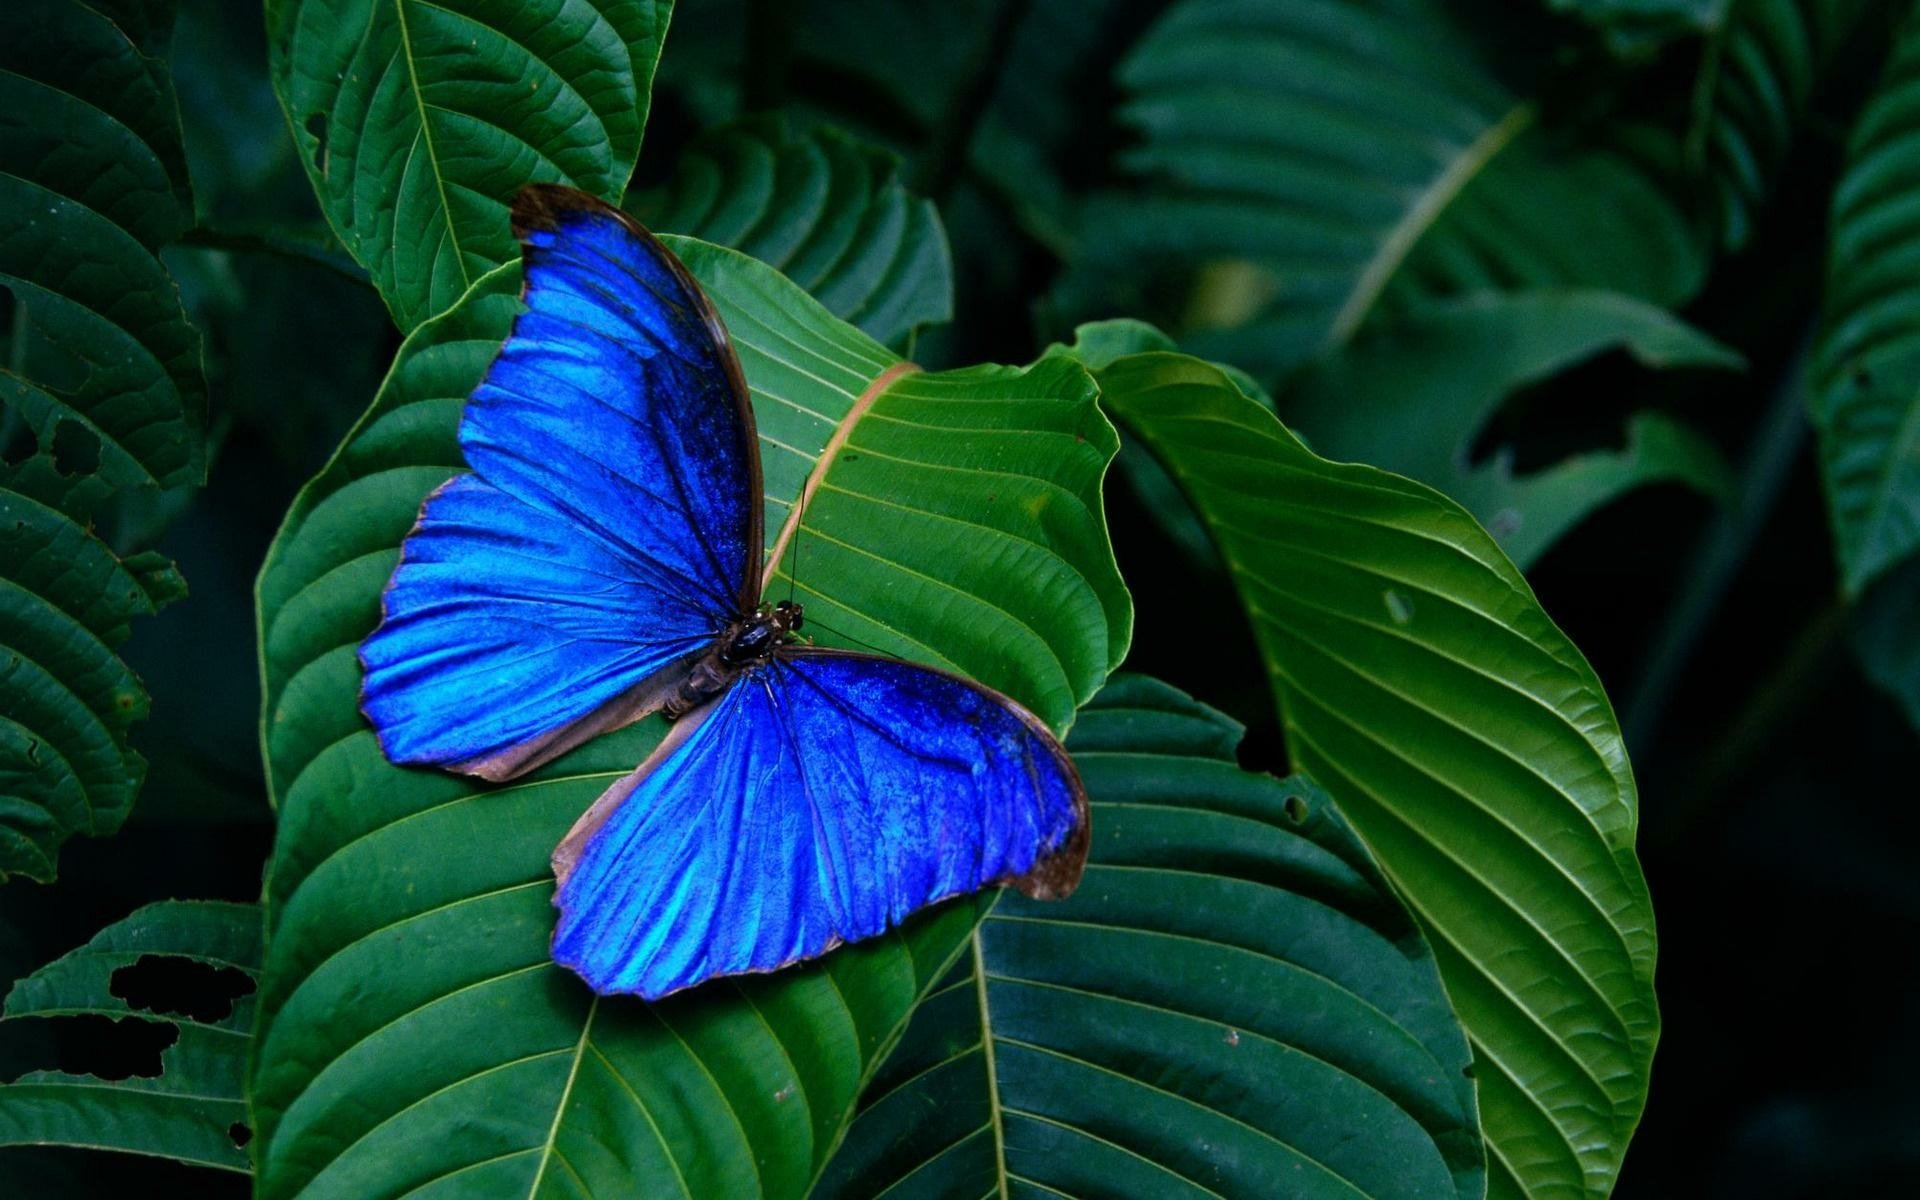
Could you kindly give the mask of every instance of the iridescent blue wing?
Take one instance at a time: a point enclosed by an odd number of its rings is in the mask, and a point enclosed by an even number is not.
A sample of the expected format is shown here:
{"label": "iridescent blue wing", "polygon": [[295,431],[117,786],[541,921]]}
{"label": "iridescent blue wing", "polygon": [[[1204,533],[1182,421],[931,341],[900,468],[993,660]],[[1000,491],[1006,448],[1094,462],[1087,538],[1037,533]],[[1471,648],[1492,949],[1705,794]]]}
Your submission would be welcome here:
{"label": "iridescent blue wing", "polygon": [[649,760],[600,798],[554,854],[560,915],[553,955],[601,993],[628,992],[654,998],[719,975],[770,970],[880,932],[927,904],[998,882],[1044,897],[1070,893],[1085,861],[1088,832],[1086,798],[1067,754],[1036,718],[1006,698],[954,676],[888,658],[792,647],[681,723]]}
{"label": "iridescent blue wing", "polygon": [[619,211],[572,189],[535,186],[516,198],[513,219],[525,256],[524,311],[465,408],[458,437],[473,473],[429,497],[383,599],[383,624],[362,644],[364,710],[393,761],[437,765],[497,779],[513,776],[657,707],[695,656],[757,600],[761,534],[759,464],[746,388],[723,328],[690,276],[661,244]]}

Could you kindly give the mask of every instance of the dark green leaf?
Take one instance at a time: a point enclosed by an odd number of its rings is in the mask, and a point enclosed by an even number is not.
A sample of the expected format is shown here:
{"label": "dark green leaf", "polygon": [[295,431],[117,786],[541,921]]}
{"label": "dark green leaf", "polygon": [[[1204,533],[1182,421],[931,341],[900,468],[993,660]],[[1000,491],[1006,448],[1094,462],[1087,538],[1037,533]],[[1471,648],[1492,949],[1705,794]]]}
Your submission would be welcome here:
{"label": "dark green leaf", "polygon": [[1693,100],[1695,112],[1689,150],[1696,165],[1705,171],[1716,198],[1721,242],[1730,251],[1744,247],[1810,108],[1814,94],[1828,72],[1835,51],[1875,6],[1872,0],[1728,0],[1709,16],[1707,38]]}
{"label": "dark green leaf", "polygon": [[1096,374],[1108,409],[1168,467],[1208,525],[1254,626],[1297,765],[1321,782],[1367,841],[1432,943],[1449,994],[1473,1045],[1492,1196],[1605,1196],[1642,1110],[1658,1022],[1651,982],[1655,945],[1651,905],[1633,848],[1638,802],[1618,725],[1592,669],[1541,609],[1521,575],[1466,512],[1426,487],[1371,467],[1320,460],[1212,366],[1177,354],[1151,353],[1121,359]]}
{"label": "dark green leaf", "polygon": [[1585,452],[1517,476],[1505,451],[1484,462],[1471,461],[1472,447],[1507,396],[1609,350],[1622,349],[1648,368],[1739,368],[1741,357],[1657,307],[1610,293],[1571,290],[1479,295],[1435,302],[1378,327],[1301,373],[1283,394],[1282,415],[1319,453],[1334,460],[1363,460],[1446,491],[1494,534],[1510,558],[1524,568],[1583,517],[1635,487],[1674,481],[1718,497],[1728,486],[1729,470],[1713,445],[1672,419],[1645,411],[1630,421],[1624,448]]}
{"label": "dark green leaf", "polygon": [[169,1025],[178,1035],[161,1053],[160,1075],[110,1080],[55,1071],[34,1071],[0,1088],[0,1144],[58,1145],[118,1150],[245,1172],[250,1168],[244,1144],[247,1111],[244,1087],[254,1008],[252,994],[241,994],[225,1015],[200,1017],[133,1007],[121,994],[120,973],[150,960],[183,959],[257,980],[261,953],[260,909],[255,905],[170,901],[149,905],[104,930],[86,944],[18,982],[5,1000],[5,1019],[92,1016]]}
{"label": "dark green leaf", "polygon": [[1279,5],[1237,0],[1184,0],[1171,8],[1120,67],[1124,119],[1141,137],[1120,159],[1132,185],[1090,200],[1079,232],[1081,257],[1055,296],[1067,317],[1129,309],[1162,318],[1195,353],[1239,363],[1267,381],[1351,336],[1377,310],[1441,292],[1554,285],[1602,287],[1668,304],[1693,292],[1704,269],[1697,231],[1662,188],[1678,149],[1648,131],[1623,131],[1604,144],[1576,144],[1543,127],[1533,104],[1513,94],[1479,63],[1476,50],[1443,6],[1418,0],[1353,0]]}
{"label": "dark green leaf", "polygon": [[1905,21],[1886,73],[1851,138],[1846,169],[1833,202],[1827,289],[1811,367],[1812,413],[1820,441],[1824,477],[1843,583],[1855,595],[1881,573],[1920,550],[1920,272],[1920,213],[1912,201],[1920,181],[1920,12]]}
{"label": "dark green leaf", "polygon": [[1609,46],[1617,53],[1635,56],[1643,55],[1667,40],[1705,29],[1727,6],[1726,0],[1545,0],[1552,11],[1575,15],[1602,31]]}
{"label": "dark green leaf", "polygon": [[194,485],[204,476],[204,392],[197,335],[187,321],[175,286],[156,255],[190,220],[177,114],[165,70],[96,9],[59,0],[0,6],[0,298],[10,326],[0,370],[0,878],[15,872],[50,881],[59,845],[74,833],[110,834],[123,822],[146,768],[126,742],[127,729],[146,712],[147,694],[113,649],[126,636],[128,621],[178,593],[178,576],[153,559],[122,563],[92,529],[93,516],[109,500],[135,508],[156,506],[158,489]]}
{"label": "dark green leaf", "polygon": [[[624,997],[598,1001],[550,960],[550,850],[577,816],[659,738],[657,720],[599,739],[528,779],[498,788],[387,764],[357,711],[357,643],[376,623],[380,595],[423,496],[460,465],[455,433],[462,401],[495,351],[517,302],[518,268],[505,267],[407,341],[372,408],[296,504],[261,576],[268,763],[281,820],[267,894],[271,938],[254,1093],[262,1196],[353,1197],[431,1186],[466,1194],[799,1196],[819,1169],[879,1055],[964,939],[975,914],[964,904],[804,968],[709,986],[652,1008]],[[911,658],[948,665],[1007,690],[1061,729],[1125,652],[1131,617],[1101,519],[1099,481],[1116,445],[1085,371],[1069,361],[901,377],[870,391],[899,360],[760,262],[701,242],[673,242],[722,312],[753,387],[765,465],[774,592],[795,563],[810,623]],[[786,518],[837,429],[851,426],[815,488],[799,535],[782,540]]]}
{"label": "dark green leaf", "polygon": [[1920,731],[1920,622],[1914,618],[1920,611],[1920,558],[1911,558],[1874,581],[1857,601],[1852,616],[1851,641],[1866,675],[1898,703],[1915,729]]}
{"label": "dark green leaf", "polygon": [[1082,711],[1069,743],[1092,797],[1094,843],[1086,876],[1070,901],[1046,905],[1005,894],[974,934],[971,948],[923,1003],[868,1093],[816,1196],[977,1197],[1020,1194],[1094,1196],[1481,1197],[1486,1158],[1477,1134],[1467,1044],[1447,1002],[1430,950],[1349,826],[1311,782],[1245,773],[1234,762],[1240,726],[1163,684],[1139,676],[1116,680]]}
{"label": "dark green leaf", "polygon": [[912,196],[899,179],[899,158],[823,126],[795,136],[780,116],[759,116],[709,130],[683,154],[667,187],[629,197],[627,207],[654,230],[693,236],[744,251],[786,274],[834,313],[880,341],[895,345],[920,326],[948,321],[952,315],[952,265],[944,231],[932,203]]}
{"label": "dark green leaf", "polygon": [[578,4],[531,6],[504,0],[463,0],[450,6],[421,0],[269,0],[266,9],[273,81],[322,207],[346,248],[369,272],[403,331],[448,307],[489,270],[518,258],[505,203],[526,182],[564,182],[617,203],[638,155],[654,71],[671,8],[670,0],[583,0]]}

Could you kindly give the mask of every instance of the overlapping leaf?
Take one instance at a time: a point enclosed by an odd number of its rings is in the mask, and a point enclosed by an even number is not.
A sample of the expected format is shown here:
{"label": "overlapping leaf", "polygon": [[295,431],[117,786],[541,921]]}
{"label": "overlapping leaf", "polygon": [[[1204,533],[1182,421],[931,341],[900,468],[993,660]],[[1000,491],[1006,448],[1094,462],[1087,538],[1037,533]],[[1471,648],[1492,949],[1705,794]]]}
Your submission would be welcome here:
{"label": "overlapping leaf", "polygon": [[[356,644],[376,623],[380,593],[423,496],[460,465],[455,433],[461,403],[506,332],[519,279],[510,266],[410,337],[372,408],[295,506],[259,582],[268,760],[282,819],[267,892],[270,938],[254,1096],[262,1196],[353,1197],[419,1188],[462,1195],[801,1195],[825,1158],[871,1066],[972,925],[971,908],[948,908],[902,933],[832,954],[821,964],[742,982],[720,982],[657,1006],[593,997],[549,961],[551,847],[582,810],[658,738],[652,721],[594,742],[529,779],[498,788],[387,764],[357,711]],[[898,360],[758,261],[701,243],[674,242],[725,317],[753,388],[767,485],[769,546],[785,546],[771,589],[795,588],[813,627],[964,672],[1008,690],[1061,729],[1125,651],[1131,615],[1105,536],[1098,487],[1116,445],[1085,372],[1069,362],[900,377],[869,390]],[[800,532],[782,539],[792,505],[812,472],[821,471]],[[822,452],[844,425],[848,434],[826,464]]]}
{"label": "overlapping leaf", "polygon": [[505,0],[269,0],[266,9],[273,80],[322,208],[346,247],[369,272],[403,331],[448,307],[489,270],[518,258],[505,203],[526,182],[563,182],[617,202],[637,159],[653,76],[670,14],[671,0],[587,0],[526,4]]}
{"label": "overlapping leaf", "polygon": [[1467,513],[1426,487],[1373,468],[1320,460],[1212,366],[1181,355],[1154,353],[1124,357],[1096,373],[1109,411],[1168,468],[1209,527],[1250,618],[1269,670],[1295,762],[1323,784],[1366,839],[1426,933],[1473,1049],[1493,1197],[1606,1195],[1643,1106],[1658,1022],[1651,982],[1655,945],[1651,905],[1633,849],[1637,800],[1618,725],[1591,668],[1542,610],[1519,573]]}
{"label": "overlapping leaf", "polygon": [[1250,0],[1183,0],[1168,11],[1120,67],[1124,119],[1142,139],[1120,159],[1132,185],[1089,202],[1080,231],[1081,258],[1055,297],[1068,316],[1129,312],[1164,318],[1194,351],[1237,363],[1267,380],[1351,336],[1375,310],[1439,292],[1546,285],[1601,287],[1665,303],[1690,294],[1704,269],[1695,223],[1670,200],[1661,180],[1678,149],[1646,130],[1622,132],[1605,145],[1568,142],[1485,69],[1445,6],[1420,0],[1326,0],[1278,6]]}
{"label": "overlapping leaf", "polygon": [[1282,397],[1282,417],[1321,454],[1336,460],[1362,460],[1433,485],[1461,504],[1492,532],[1510,558],[1524,568],[1583,517],[1633,488],[1674,481],[1717,496],[1726,490],[1728,471],[1714,445],[1667,415],[1650,409],[1633,416],[1623,448],[1590,450],[1517,476],[1508,450],[1496,451],[1488,462],[1472,462],[1473,446],[1509,394],[1611,349],[1622,349],[1649,368],[1738,368],[1740,357],[1657,307],[1614,294],[1583,291],[1534,291],[1433,301],[1359,338],[1293,380]]}
{"label": "overlapping leaf", "polygon": [[1856,594],[1877,576],[1920,550],[1920,283],[1920,211],[1913,198],[1920,183],[1920,13],[1905,21],[1885,74],[1852,136],[1846,169],[1833,203],[1827,290],[1811,368],[1812,413],[1820,441],[1824,479],[1844,584]]}
{"label": "overlapping leaf", "polygon": [[1705,173],[1716,198],[1721,241],[1730,250],[1745,246],[1837,49],[1863,18],[1879,7],[1867,0],[1729,0],[1711,14],[1702,64],[1695,87],[1690,153]]}
{"label": "overlapping leaf", "polygon": [[1240,726],[1158,682],[1133,676],[1110,684],[1082,713],[1069,744],[1092,796],[1094,844],[1084,882],[1070,901],[1046,905],[1004,895],[974,935],[971,949],[923,1003],[868,1093],[816,1196],[827,1197],[1133,1196],[1478,1197],[1485,1192],[1485,1156],[1477,1135],[1467,1044],[1450,1009],[1429,949],[1350,828],[1311,782],[1244,773],[1234,761]]}
{"label": "overlapping leaf", "polygon": [[651,228],[732,246],[766,262],[806,289],[836,315],[884,343],[898,343],[919,326],[947,321],[952,317],[952,265],[945,235],[933,204],[910,194],[900,179],[898,157],[823,126],[795,134],[780,116],[761,116],[718,127],[702,135],[680,159],[667,187],[630,197],[626,206]]}
{"label": "overlapping leaf", "polygon": [[110,1080],[49,1070],[32,1072],[0,1088],[0,1144],[59,1145],[119,1150],[238,1171],[248,1171],[244,1085],[253,1011],[253,996],[243,993],[226,1014],[204,1018],[132,1007],[123,996],[119,973],[153,959],[182,959],[257,979],[260,957],[260,911],[256,905],[170,901],[150,905],[107,928],[83,946],[15,983],[4,1004],[5,1019],[88,1016],[146,1021],[171,1026],[177,1037],[161,1052],[159,1076]]}
{"label": "overlapping leaf", "polygon": [[125,737],[148,706],[144,689],[114,651],[131,621],[178,593],[178,579],[157,559],[122,560],[92,532],[92,514],[108,497],[199,482],[204,472],[204,392],[197,339],[157,253],[190,220],[177,114],[165,70],[95,8],[49,0],[0,8],[0,274],[0,303],[10,302],[7,359],[0,366],[0,879],[13,872],[51,880],[58,846],[73,833],[107,834],[123,822],[146,768]]}

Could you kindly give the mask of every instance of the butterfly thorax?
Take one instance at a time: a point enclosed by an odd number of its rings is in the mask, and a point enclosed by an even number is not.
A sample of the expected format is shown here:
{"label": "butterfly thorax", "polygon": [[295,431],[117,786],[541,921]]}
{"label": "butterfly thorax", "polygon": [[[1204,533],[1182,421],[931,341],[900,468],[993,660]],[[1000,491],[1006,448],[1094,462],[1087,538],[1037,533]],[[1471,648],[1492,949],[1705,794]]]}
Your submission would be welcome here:
{"label": "butterfly thorax", "polygon": [[803,606],[790,600],[762,606],[752,615],[734,623],[696,663],[662,707],[670,721],[716,697],[744,673],[771,660],[779,647],[794,640],[793,633],[803,625]]}

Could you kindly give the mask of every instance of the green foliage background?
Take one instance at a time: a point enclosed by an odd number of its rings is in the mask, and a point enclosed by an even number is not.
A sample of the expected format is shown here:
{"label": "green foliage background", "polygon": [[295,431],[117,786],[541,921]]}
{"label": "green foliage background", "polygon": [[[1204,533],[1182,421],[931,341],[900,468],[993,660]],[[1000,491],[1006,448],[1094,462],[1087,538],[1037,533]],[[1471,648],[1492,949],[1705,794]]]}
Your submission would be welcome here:
{"label": "green foliage background", "polygon": [[[1920,707],[1920,16],[1904,0],[1090,0],[577,2],[29,0],[0,10],[0,968],[0,1189],[18,1195],[499,1196],[1896,1196],[1914,1191],[1912,989],[1888,949],[1912,943],[1919,840],[1908,808]],[[767,569],[836,638],[959,670],[1009,691],[1068,737],[1095,801],[1095,849],[1083,891],[1059,905],[981,896],[811,965],[649,1006],[592,997],[548,962],[547,851],[576,814],[659,737],[645,721],[501,789],[385,763],[357,711],[355,651],[422,495],[459,468],[458,408],[507,328],[520,272],[501,201],[530,180],[569,181],[664,232],[712,296],[739,347],[762,429],[769,542],[816,471],[802,539]]]}

